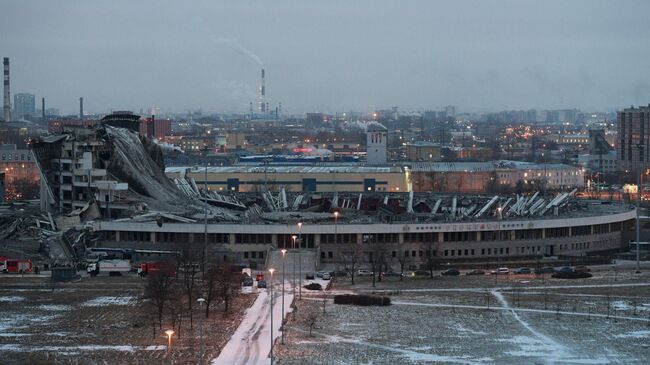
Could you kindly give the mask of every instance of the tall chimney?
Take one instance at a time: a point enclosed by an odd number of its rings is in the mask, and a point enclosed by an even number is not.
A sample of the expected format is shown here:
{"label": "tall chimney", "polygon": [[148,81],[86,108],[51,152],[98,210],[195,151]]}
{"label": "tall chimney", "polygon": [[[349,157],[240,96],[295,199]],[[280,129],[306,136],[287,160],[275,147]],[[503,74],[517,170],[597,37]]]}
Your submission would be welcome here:
{"label": "tall chimney", "polygon": [[79,100],[80,106],[79,119],[82,120],[84,119],[83,108],[83,97],[80,97]]}
{"label": "tall chimney", "polygon": [[40,122],[45,123],[45,99],[46,98],[42,97],[42,121]]}
{"label": "tall chimney", "polygon": [[265,69],[261,68],[261,78],[259,102],[259,109],[260,113],[265,113],[267,108],[266,109],[265,96]]}
{"label": "tall chimney", "polygon": [[11,122],[11,114],[10,91],[10,83],[9,62],[9,58],[5,57],[3,61],[4,71],[4,105],[3,103],[4,109],[4,122]]}

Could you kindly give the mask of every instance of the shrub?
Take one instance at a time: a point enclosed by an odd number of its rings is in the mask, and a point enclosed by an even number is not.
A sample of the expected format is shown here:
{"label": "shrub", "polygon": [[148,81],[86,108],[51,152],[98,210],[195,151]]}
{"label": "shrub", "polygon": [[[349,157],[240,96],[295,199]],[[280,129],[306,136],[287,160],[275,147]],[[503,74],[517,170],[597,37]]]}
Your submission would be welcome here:
{"label": "shrub", "polygon": [[322,290],[322,286],[318,283],[312,283],[308,284],[303,287],[309,290]]}
{"label": "shrub", "polygon": [[390,298],[385,296],[363,295],[342,294],[340,295],[334,295],[334,303],[343,305],[348,304],[363,306],[387,306],[391,304]]}

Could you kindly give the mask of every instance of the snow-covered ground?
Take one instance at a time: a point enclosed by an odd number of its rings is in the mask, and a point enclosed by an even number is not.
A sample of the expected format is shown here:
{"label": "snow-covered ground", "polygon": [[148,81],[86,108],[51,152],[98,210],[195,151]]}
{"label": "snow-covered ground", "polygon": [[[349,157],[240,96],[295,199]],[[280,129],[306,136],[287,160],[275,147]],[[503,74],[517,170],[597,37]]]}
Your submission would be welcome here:
{"label": "snow-covered ground", "polygon": [[[273,289],[273,333],[271,333],[271,288],[261,289],[256,300],[248,310],[240,325],[218,357],[210,362],[214,365],[245,365],[268,364],[272,339],[278,338],[281,334],[280,328],[282,324],[282,285],[278,283]],[[285,302],[284,315],[292,311],[291,304],[293,300],[293,290],[288,281],[285,285]]]}
{"label": "snow-covered ground", "polygon": [[[470,286],[477,278],[457,278],[428,281],[430,288],[419,288],[423,283],[415,283],[415,288],[409,288],[409,282],[399,284],[403,290],[397,291],[386,283],[374,289],[363,289],[369,291],[384,292],[392,297],[393,305],[386,307],[360,307],[348,305],[334,305],[330,300],[311,337],[304,318],[305,306],[321,307],[322,300],[315,294],[303,301],[289,327],[287,343],[280,352],[280,364],[303,364],[307,358],[310,364],[532,364],[647,364],[650,357],[650,296],[647,279],[630,277],[629,281],[604,283],[595,281],[551,281],[541,286],[541,280],[503,282],[500,286]],[[340,291],[358,291],[347,287]]]}
{"label": "snow-covered ground", "polygon": [[101,296],[85,302],[81,305],[85,306],[92,307],[98,306],[113,305],[128,305],[136,299],[135,297],[127,296]]}

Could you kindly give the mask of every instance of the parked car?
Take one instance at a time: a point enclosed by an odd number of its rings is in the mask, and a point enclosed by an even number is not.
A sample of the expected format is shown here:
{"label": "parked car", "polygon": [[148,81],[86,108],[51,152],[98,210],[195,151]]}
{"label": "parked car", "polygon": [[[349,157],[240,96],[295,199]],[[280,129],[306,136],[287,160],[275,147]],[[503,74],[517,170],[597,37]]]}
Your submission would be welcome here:
{"label": "parked car", "polygon": [[400,273],[392,271],[387,271],[389,272],[382,273],[382,276],[391,277],[397,277],[404,276]]}
{"label": "parked car", "polygon": [[242,284],[244,286],[253,286],[254,282],[254,281],[250,276],[249,278],[248,276],[243,279]]}
{"label": "parked car", "polygon": [[357,273],[357,276],[372,276],[373,274],[373,272],[369,270],[363,269],[359,269]]}
{"label": "parked car", "polygon": [[460,275],[460,273],[457,269],[453,268],[449,268],[441,272],[441,275],[446,276],[456,276]]}
{"label": "parked car", "polygon": [[518,269],[514,270],[514,274],[531,274],[532,272],[532,270],[530,268],[526,267],[522,267],[520,268],[516,268]]}
{"label": "parked car", "polygon": [[430,272],[426,270],[416,270],[411,273],[411,276],[429,276],[430,274]]}
{"label": "parked car", "polygon": [[491,274],[496,275],[508,275],[510,271],[509,272],[509,268],[505,267],[501,267],[496,270],[492,270],[491,273]]}
{"label": "parked car", "polygon": [[485,275],[485,270],[475,269],[467,272],[466,271],[466,275]]}
{"label": "parked car", "polygon": [[587,266],[581,265],[577,265],[579,266],[575,266],[574,269],[575,272],[590,272],[591,270]]}
{"label": "parked car", "polygon": [[553,267],[549,266],[544,266],[546,267],[538,268],[537,268],[534,270],[535,274],[541,274],[554,273],[555,271],[555,269]]}
{"label": "parked car", "polygon": [[257,287],[260,288],[267,288],[267,284],[265,280],[261,280],[257,282]]}
{"label": "parked car", "polygon": [[556,269],[556,273],[573,273],[574,271],[574,269],[572,267],[566,266],[561,268],[557,270]]}
{"label": "parked car", "polygon": [[559,271],[551,275],[553,278],[572,279],[588,278],[592,277],[592,274],[588,272],[565,271],[564,271]]}
{"label": "parked car", "polygon": [[332,273],[330,274],[334,277],[346,277],[348,276],[348,272],[344,270],[339,270]]}
{"label": "parked car", "polygon": [[318,271],[316,274],[317,277],[322,278],[323,276],[323,274],[328,273],[330,272],[324,271]]}
{"label": "parked car", "polygon": [[308,280],[313,280],[314,278],[314,273],[306,273],[305,279],[306,278]]}
{"label": "parked car", "polygon": [[331,277],[330,273],[327,272],[323,274],[322,277],[323,280],[330,280],[331,278]]}

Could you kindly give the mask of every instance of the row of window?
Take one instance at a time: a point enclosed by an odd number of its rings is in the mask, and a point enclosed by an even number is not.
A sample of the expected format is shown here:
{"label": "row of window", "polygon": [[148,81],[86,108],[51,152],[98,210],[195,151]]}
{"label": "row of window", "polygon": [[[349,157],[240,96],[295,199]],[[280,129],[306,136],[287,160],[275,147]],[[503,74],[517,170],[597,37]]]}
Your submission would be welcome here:
{"label": "row of window", "polygon": [[1,156],[1,160],[4,161],[31,161],[31,155],[30,153],[24,154],[26,153],[17,154],[13,154],[9,153],[11,154],[2,154]]}
{"label": "row of window", "polygon": [[245,251],[247,252],[243,252],[243,255],[244,259],[264,259],[265,255],[265,252],[263,251],[249,251],[251,252]]}
{"label": "row of window", "polygon": [[[443,232],[443,242],[476,242],[479,235],[481,241],[535,240],[544,238],[560,238],[572,236],[581,236],[595,234],[602,234],[621,231],[621,223],[553,228],[540,229],[514,230],[514,236],[510,230],[494,231]],[[299,245],[304,248],[315,248],[315,234],[309,234],[299,235],[277,234],[277,248],[291,248]],[[353,244],[358,243],[358,234],[320,234],[320,244]],[[273,234],[235,234],[235,244],[272,244]],[[399,243],[399,233],[361,234],[362,242],[367,244],[380,243]],[[438,242],[438,233],[433,232],[421,233],[404,233],[404,243],[429,243]],[[190,233],[168,232],[156,232],[155,242],[189,242]],[[150,232],[139,232],[121,231],[120,239],[126,241],[151,241]],[[229,233],[208,233],[208,243],[230,243]],[[193,242],[204,242],[204,233],[194,233]],[[64,199],[71,199],[70,192],[64,191]]]}

